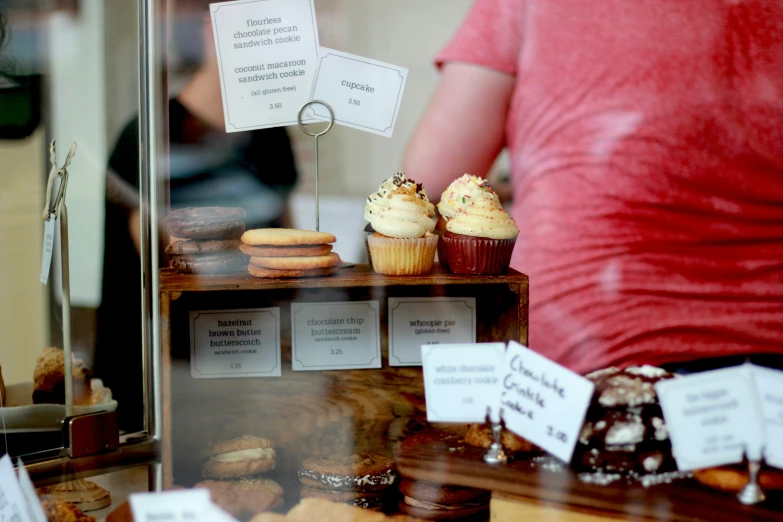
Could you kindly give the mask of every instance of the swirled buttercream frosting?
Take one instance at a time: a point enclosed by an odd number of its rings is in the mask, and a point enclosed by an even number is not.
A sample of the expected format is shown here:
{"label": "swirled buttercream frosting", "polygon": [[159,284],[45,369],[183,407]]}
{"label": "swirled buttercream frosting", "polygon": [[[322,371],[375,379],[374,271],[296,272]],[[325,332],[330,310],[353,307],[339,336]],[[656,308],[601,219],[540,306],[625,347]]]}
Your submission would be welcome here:
{"label": "swirled buttercream frosting", "polygon": [[494,193],[488,181],[480,177],[466,174],[452,182],[449,186],[442,194],[437,207],[440,215],[448,219],[453,218],[458,211],[467,207],[475,203],[480,200],[488,200],[499,207],[501,206],[500,202],[496,193]]}
{"label": "swirled buttercream frosting", "polygon": [[519,233],[517,226],[511,218],[500,205],[494,203],[488,199],[480,199],[457,212],[448,222],[446,226],[447,231],[457,234],[494,239],[509,239],[516,238]]}
{"label": "swirled buttercream frosting", "polygon": [[416,198],[424,204],[429,217],[435,217],[434,205],[430,202],[425,190],[421,184],[409,179],[402,173],[397,173],[380,184],[378,191],[368,196],[365,207],[364,218],[367,222],[372,222],[372,218],[378,214],[382,208],[386,206],[385,200],[396,190],[402,188],[413,191]]}

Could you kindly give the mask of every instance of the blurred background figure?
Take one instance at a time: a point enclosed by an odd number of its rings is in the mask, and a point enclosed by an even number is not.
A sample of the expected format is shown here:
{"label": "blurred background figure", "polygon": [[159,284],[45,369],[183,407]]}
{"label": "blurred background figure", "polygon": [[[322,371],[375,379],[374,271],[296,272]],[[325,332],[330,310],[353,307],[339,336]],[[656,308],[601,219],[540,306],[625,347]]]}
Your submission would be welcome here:
{"label": "blurred background figure", "polygon": [[[230,134],[225,132],[218,66],[208,9],[209,1],[179,2],[175,25],[181,22],[185,28],[194,26],[184,22],[196,20],[198,32],[174,29],[175,44],[178,35],[190,39],[180,43],[189,52],[184,60],[185,70],[196,61],[197,66],[178,93],[169,101],[168,109],[170,178],[165,182],[165,193],[171,208],[212,206],[243,207],[247,213],[246,224],[249,229],[290,226],[289,198],[298,177],[290,142],[285,127]],[[139,196],[139,121],[135,118],[123,130],[110,157],[107,183],[102,298],[97,317],[95,371],[112,390],[120,406],[121,427],[128,430],[140,430],[142,417],[142,386],[139,266],[140,233]]]}

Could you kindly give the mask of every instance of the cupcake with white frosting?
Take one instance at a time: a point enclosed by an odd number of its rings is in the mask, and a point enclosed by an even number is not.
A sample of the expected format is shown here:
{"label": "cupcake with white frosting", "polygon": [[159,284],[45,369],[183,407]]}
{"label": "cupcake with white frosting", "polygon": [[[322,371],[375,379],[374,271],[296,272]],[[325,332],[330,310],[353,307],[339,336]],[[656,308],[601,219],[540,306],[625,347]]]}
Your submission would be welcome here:
{"label": "cupcake with white frosting", "polygon": [[[453,181],[443,193],[437,206],[440,217],[436,225],[435,233],[441,237],[445,234],[449,220],[453,219],[458,212],[480,201],[486,200],[490,203],[499,207],[501,205],[497,195],[492,189],[488,181],[481,177],[465,174],[459,178]],[[442,265],[448,266],[448,254],[443,241],[439,241],[438,248],[438,259]]]}
{"label": "cupcake with white frosting", "polygon": [[495,198],[477,198],[476,200],[459,209],[446,224],[446,231],[441,239],[444,245],[448,261],[448,268],[452,273],[470,275],[495,275],[507,271],[519,231],[515,223]]}
{"label": "cupcake with white frosting", "polygon": [[366,241],[373,268],[377,273],[388,275],[424,275],[432,271],[438,239],[433,233],[434,227],[434,208],[420,184],[406,178],[404,174],[397,174],[381,185],[379,191],[369,197],[365,209],[365,219],[370,222],[371,229]]}

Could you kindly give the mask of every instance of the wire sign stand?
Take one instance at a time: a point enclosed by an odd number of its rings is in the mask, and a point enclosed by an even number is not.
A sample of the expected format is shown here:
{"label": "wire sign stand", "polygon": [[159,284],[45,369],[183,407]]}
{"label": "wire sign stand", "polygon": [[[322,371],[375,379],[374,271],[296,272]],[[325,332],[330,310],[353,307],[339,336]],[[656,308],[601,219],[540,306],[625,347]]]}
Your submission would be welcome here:
{"label": "wire sign stand", "polygon": [[[317,100],[311,100],[304,104],[299,111],[297,121],[300,129],[306,134],[314,138],[314,152],[315,174],[315,230],[320,232],[319,187],[319,137],[325,135],[332,129],[335,120],[333,110],[327,103]],[[326,120],[327,126],[323,129],[317,132],[311,132],[303,121],[303,117],[306,110],[313,105],[320,105],[326,108],[328,112],[328,120]],[[319,122],[310,122],[313,123],[321,123]]]}

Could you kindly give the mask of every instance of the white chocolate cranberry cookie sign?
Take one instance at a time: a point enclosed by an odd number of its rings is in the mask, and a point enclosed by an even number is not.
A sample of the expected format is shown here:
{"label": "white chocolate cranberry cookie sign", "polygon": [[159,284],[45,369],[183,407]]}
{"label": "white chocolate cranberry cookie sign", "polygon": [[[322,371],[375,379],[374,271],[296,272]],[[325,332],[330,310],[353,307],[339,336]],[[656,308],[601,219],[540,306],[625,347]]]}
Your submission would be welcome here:
{"label": "white chocolate cranberry cookie sign", "polygon": [[300,108],[308,101],[317,65],[319,45],[314,0],[238,0],[240,1],[215,3],[210,6],[223,101],[226,132],[238,132],[271,127],[296,125]]}

